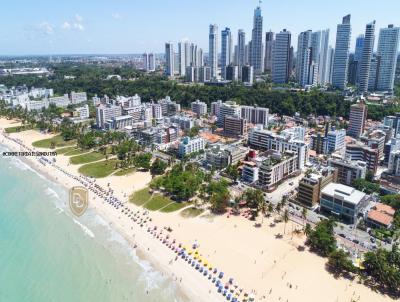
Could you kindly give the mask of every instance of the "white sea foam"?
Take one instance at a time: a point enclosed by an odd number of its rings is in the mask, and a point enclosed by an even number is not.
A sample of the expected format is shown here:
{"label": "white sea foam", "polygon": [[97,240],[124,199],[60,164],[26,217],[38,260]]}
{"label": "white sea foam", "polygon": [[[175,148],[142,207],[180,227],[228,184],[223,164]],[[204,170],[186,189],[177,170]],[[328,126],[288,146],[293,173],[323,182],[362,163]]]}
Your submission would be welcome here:
{"label": "white sea foam", "polygon": [[73,219],[74,223],[75,223],[80,226],[82,230],[83,230],[85,234],[92,238],[95,238],[95,236],[93,232],[86,226],[84,225],[74,218]]}

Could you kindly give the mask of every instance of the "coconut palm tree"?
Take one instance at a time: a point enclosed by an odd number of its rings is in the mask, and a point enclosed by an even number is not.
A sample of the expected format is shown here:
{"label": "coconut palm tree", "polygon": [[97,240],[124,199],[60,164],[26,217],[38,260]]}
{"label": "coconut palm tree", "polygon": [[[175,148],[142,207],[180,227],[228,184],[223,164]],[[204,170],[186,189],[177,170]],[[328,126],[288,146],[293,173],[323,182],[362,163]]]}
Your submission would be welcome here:
{"label": "coconut palm tree", "polygon": [[258,210],[261,212],[262,218],[261,224],[263,224],[264,216],[265,216],[268,209],[267,205],[265,201],[264,201],[260,202],[260,203],[258,207]]}
{"label": "coconut palm tree", "polygon": [[307,218],[308,211],[307,208],[303,207],[302,212],[303,224],[305,227],[305,222]]}
{"label": "coconut palm tree", "polygon": [[286,232],[286,225],[289,220],[289,213],[288,209],[285,209],[285,210],[282,217],[285,223],[284,228],[284,235]]}

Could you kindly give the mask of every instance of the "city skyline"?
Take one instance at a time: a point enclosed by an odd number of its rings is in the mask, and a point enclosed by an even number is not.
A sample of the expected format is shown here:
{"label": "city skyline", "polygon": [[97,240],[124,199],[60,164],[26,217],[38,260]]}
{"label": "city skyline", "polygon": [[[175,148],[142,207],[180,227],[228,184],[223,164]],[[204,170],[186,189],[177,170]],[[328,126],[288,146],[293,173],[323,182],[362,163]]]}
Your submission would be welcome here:
{"label": "city skyline", "polygon": [[[4,11],[19,11],[19,18],[11,14],[5,14],[0,23],[0,40],[2,44],[0,55],[86,54],[128,54],[146,52],[164,53],[165,39],[175,43],[186,39],[196,43],[200,48],[208,49],[208,29],[210,24],[217,24],[219,29],[229,27],[232,33],[233,43],[237,45],[237,31],[242,28],[249,39],[252,33],[254,9],[259,5],[258,1],[220,1],[216,3],[206,0],[199,3],[194,11],[188,3],[178,0],[171,1],[167,4],[156,0],[143,3],[134,3],[123,0],[115,0],[105,4],[94,6],[94,0],[83,3],[73,0],[69,4],[57,3],[57,9],[48,13],[55,4],[48,0],[44,0],[39,3],[28,3],[22,0],[18,0],[3,4]],[[322,8],[317,0],[310,0],[307,5],[294,3],[284,4],[277,1],[267,1],[261,4],[263,19],[263,34],[270,30],[276,33],[285,28],[292,33],[292,45],[297,45],[297,38],[299,33],[310,29],[314,31],[329,29],[332,34],[336,31],[336,26],[344,15],[352,14],[352,36],[350,50],[354,51],[356,36],[364,33],[366,24],[376,19],[376,32],[390,24],[397,25],[396,11],[400,11],[400,3],[390,0],[384,5],[371,1],[362,1],[325,3]],[[330,34],[329,45],[334,46],[336,35]],[[179,22],[172,22],[170,16],[179,16]],[[374,51],[378,48],[376,40]],[[363,7],[362,13],[359,7]],[[24,7],[23,11],[19,8]]]}

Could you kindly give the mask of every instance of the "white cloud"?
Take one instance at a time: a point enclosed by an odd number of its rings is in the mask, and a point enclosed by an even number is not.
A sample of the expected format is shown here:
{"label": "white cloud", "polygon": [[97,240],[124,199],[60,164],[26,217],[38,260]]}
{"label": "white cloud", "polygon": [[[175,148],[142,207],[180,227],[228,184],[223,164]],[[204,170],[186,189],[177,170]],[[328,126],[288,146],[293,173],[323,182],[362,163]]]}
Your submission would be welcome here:
{"label": "white cloud", "polygon": [[78,23],[82,23],[83,19],[83,17],[78,14],[76,14],[75,17],[76,22]]}
{"label": "white cloud", "polygon": [[54,34],[54,28],[51,24],[46,21],[45,21],[41,23],[37,26],[37,28],[38,30],[43,33],[47,35],[51,35]]}
{"label": "white cloud", "polygon": [[122,19],[122,16],[118,13],[116,12],[112,14],[112,18],[116,19],[119,20],[117,19]]}
{"label": "white cloud", "polygon": [[85,29],[83,25],[79,23],[74,23],[73,26],[73,28],[80,31],[84,31]]}
{"label": "white cloud", "polygon": [[62,29],[68,30],[71,29],[71,24],[69,22],[65,21],[62,25]]}

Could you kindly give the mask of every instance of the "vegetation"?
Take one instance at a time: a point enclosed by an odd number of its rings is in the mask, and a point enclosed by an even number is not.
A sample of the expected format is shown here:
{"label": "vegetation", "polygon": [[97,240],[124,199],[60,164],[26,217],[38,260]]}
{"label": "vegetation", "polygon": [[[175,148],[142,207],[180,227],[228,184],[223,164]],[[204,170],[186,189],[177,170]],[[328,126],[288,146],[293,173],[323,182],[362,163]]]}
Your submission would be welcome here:
{"label": "vegetation", "polygon": [[[213,101],[220,99],[224,101],[232,100],[245,105],[255,105],[269,107],[270,111],[281,114],[292,115],[296,112],[300,112],[305,116],[309,114],[339,116],[347,116],[349,111],[349,104],[341,94],[333,92],[326,93],[315,90],[308,92],[292,92],[288,90],[273,90],[271,84],[265,83],[260,83],[248,88],[238,82],[224,87],[217,87],[202,85],[181,85],[162,76],[144,74],[126,66],[116,68],[74,63],[75,64],[60,64],[48,66],[55,72],[50,77],[23,76],[8,76],[0,78],[0,83],[9,87],[26,84],[28,86],[53,88],[56,94],[70,93],[72,91],[87,91],[90,97],[96,94],[101,96],[106,94],[111,97],[118,95],[133,95],[137,93],[141,96],[143,101],[158,100],[168,94],[184,107],[189,107],[190,103],[199,99],[210,105]],[[110,74],[119,74],[124,79],[121,81],[115,79],[109,80],[104,80]],[[74,75],[76,79],[65,80],[63,75]],[[136,81],[129,81],[133,77]]]}
{"label": "vegetation", "polygon": [[228,185],[227,181],[223,180],[219,180],[221,181],[211,181],[206,188],[206,191],[208,195],[208,200],[210,203],[212,212],[219,214],[225,212],[230,200],[230,193],[228,189]]}
{"label": "vegetation", "polygon": [[168,164],[164,161],[158,158],[153,162],[153,163],[151,166],[150,171],[153,177],[157,175],[161,175],[164,174],[165,171],[168,166]]}
{"label": "vegetation", "polygon": [[328,259],[327,265],[329,269],[330,270],[336,275],[338,276],[356,272],[356,269],[353,264],[350,258],[349,257],[350,255],[346,252],[340,249],[335,249],[329,254]]}
{"label": "vegetation", "polygon": [[196,217],[200,215],[204,212],[204,210],[194,207],[189,207],[187,208],[182,210],[180,214],[182,217],[189,218]]}
{"label": "vegetation", "polygon": [[193,197],[197,193],[204,178],[204,173],[198,170],[195,166],[188,164],[185,166],[182,164],[177,164],[164,176],[159,177],[154,179],[152,186],[156,188],[162,188],[173,197],[178,200],[188,200]]}
{"label": "vegetation", "polygon": [[312,251],[314,251],[322,256],[327,256],[331,253],[336,250],[336,239],[334,235],[334,230],[335,222],[332,220],[321,220],[316,226],[314,230],[311,230],[307,236],[307,243]]}
{"label": "vegetation", "polygon": [[375,252],[367,252],[364,256],[363,267],[364,265],[364,272],[369,280],[382,288],[387,290],[393,294],[398,297],[400,296],[400,253],[398,245],[393,245],[392,250],[388,251],[384,249],[379,249]]}
{"label": "vegetation", "polygon": [[367,194],[378,193],[378,195],[380,191],[380,187],[378,183],[374,183],[364,179],[355,179],[352,186],[358,190],[362,191]]}
{"label": "vegetation", "polygon": [[105,158],[105,156],[98,152],[95,151],[77,156],[75,156],[70,158],[70,163],[74,165],[82,164],[87,163],[98,161]]}
{"label": "vegetation", "polygon": [[112,160],[106,160],[88,164],[84,165],[79,168],[79,172],[84,175],[90,177],[99,178],[103,178],[109,175],[114,172],[117,168],[118,166],[118,160],[114,159],[110,159]]}
{"label": "vegetation", "polygon": [[141,190],[137,191],[132,195],[130,197],[129,201],[133,203],[138,206],[140,206],[146,203],[151,197],[152,196],[149,191],[149,189],[148,187]]}
{"label": "vegetation", "polygon": [[161,194],[155,194],[153,197],[144,204],[142,206],[147,209],[152,211],[156,211],[172,203],[172,201],[170,198],[166,197]]}
{"label": "vegetation", "polygon": [[37,141],[32,143],[33,146],[37,148],[51,148],[53,149],[57,147],[63,147],[75,144],[77,142],[73,141],[65,141],[61,135],[58,135],[51,138]]}
{"label": "vegetation", "polygon": [[136,169],[135,167],[131,167],[129,168],[125,168],[121,169],[112,175],[119,176],[125,176],[133,173],[137,170]]}
{"label": "vegetation", "polygon": [[173,202],[167,205],[167,206],[160,209],[160,212],[168,213],[172,212],[177,211],[189,205],[187,204],[189,203],[183,203]]}

